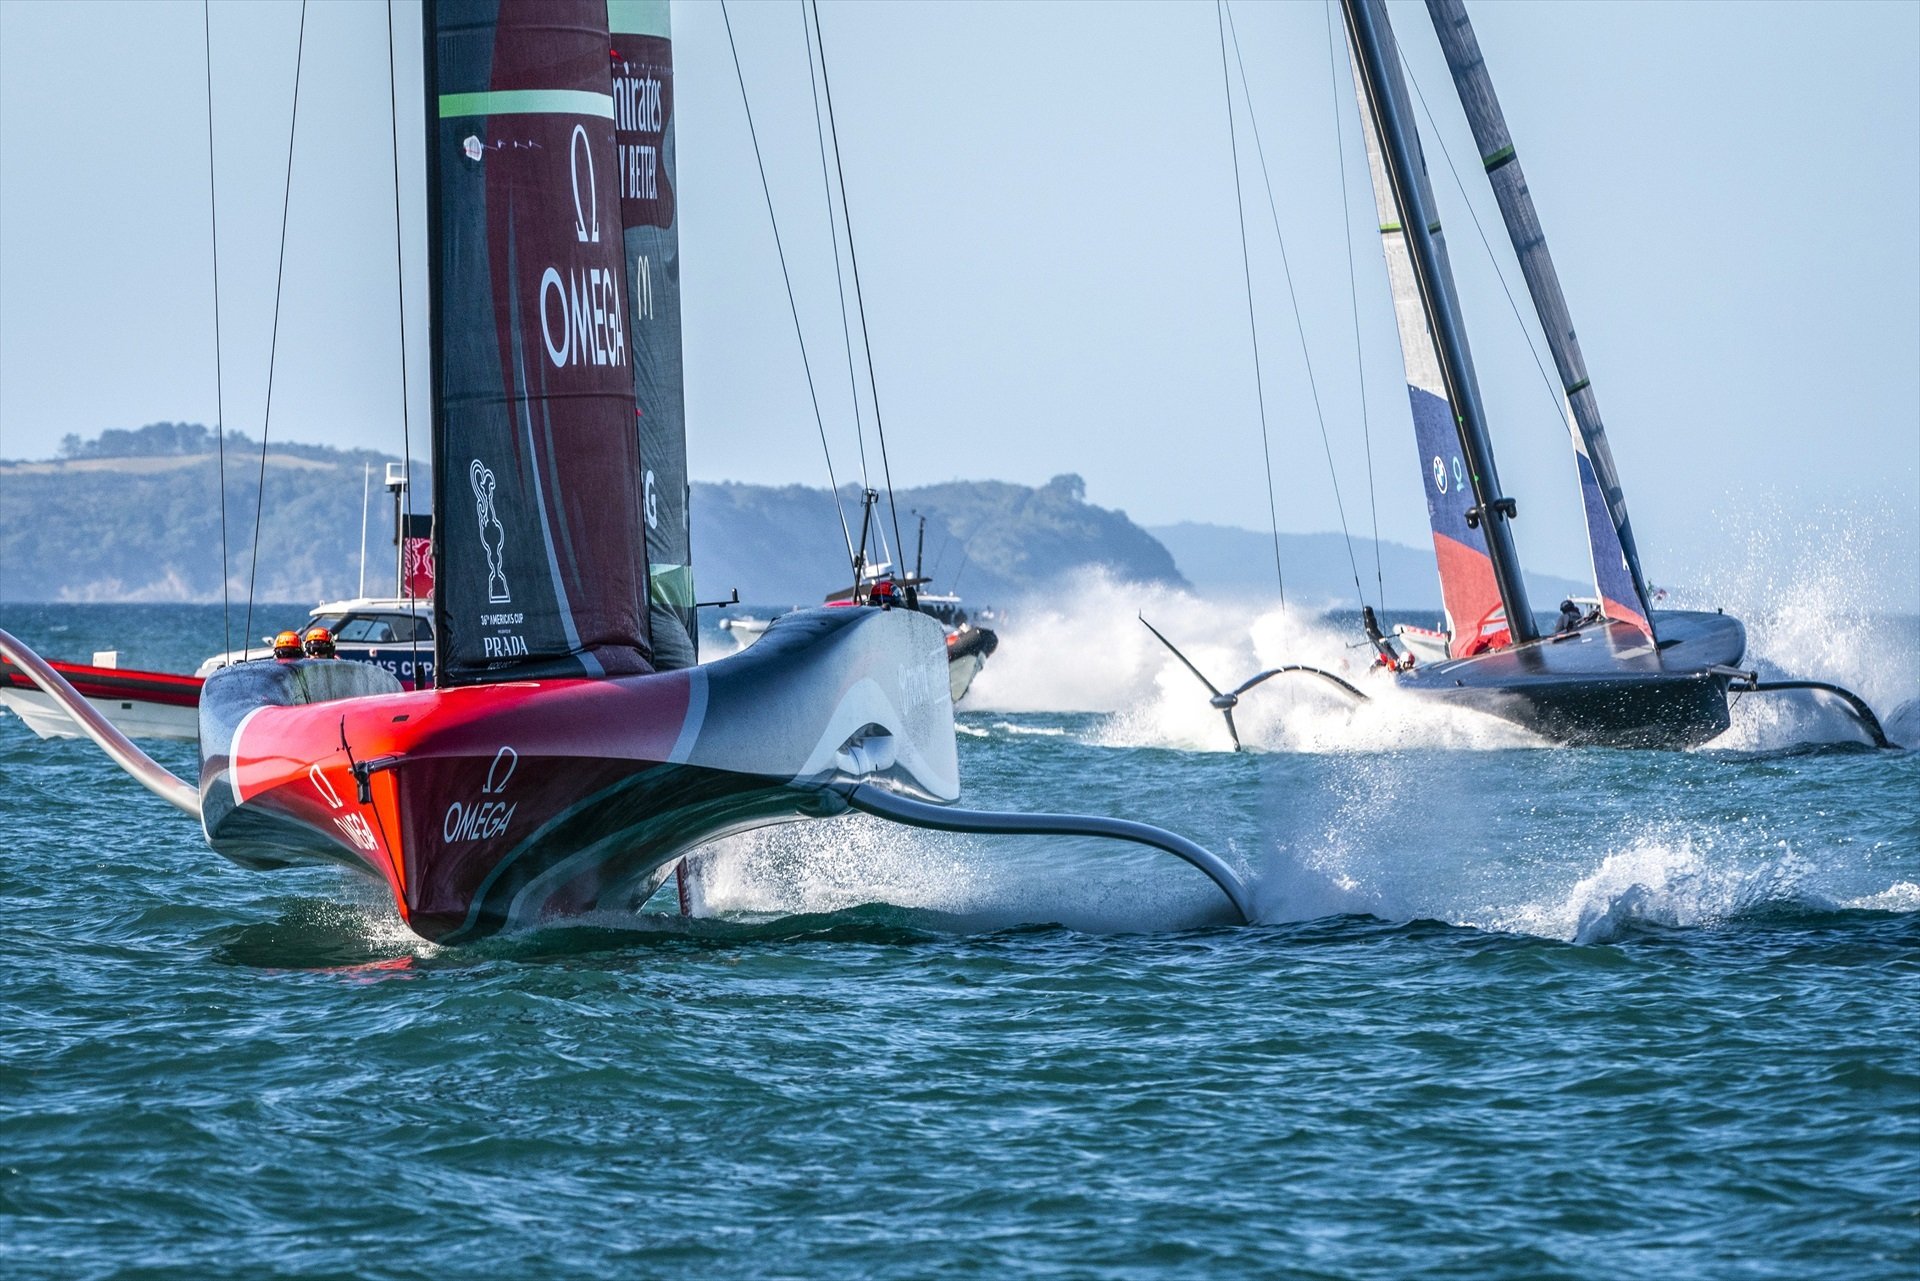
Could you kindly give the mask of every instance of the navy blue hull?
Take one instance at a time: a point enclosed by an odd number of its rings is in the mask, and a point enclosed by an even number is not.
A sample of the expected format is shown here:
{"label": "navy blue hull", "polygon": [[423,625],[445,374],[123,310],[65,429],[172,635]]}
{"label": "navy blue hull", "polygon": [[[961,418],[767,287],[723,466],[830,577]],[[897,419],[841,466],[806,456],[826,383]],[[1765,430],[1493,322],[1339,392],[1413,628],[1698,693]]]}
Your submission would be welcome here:
{"label": "navy blue hull", "polygon": [[1506,719],[1561,745],[1680,749],[1709,741],[1728,727],[1727,676],[1712,669],[1735,666],[1745,653],[1745,632],[1738,620],[1716,613],[1672,611],[1656,614],[1655,625],[1662,637],[1657,649],[1636,628],[1603,620],[1570,633],[1486,654],[1417,667],[1396,678],[1404,689]]}

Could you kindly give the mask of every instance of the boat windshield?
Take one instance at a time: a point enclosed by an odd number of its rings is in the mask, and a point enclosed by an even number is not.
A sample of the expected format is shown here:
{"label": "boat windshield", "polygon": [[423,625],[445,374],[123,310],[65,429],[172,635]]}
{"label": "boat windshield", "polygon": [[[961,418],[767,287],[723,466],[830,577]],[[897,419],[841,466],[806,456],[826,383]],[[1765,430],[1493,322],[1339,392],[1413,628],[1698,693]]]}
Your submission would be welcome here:
{"label": "boat windshield", "polygon": [[334,631],[336,641],[366,644],[384,644],[431,639],[431,628],[427,620],[396,614],[350,615]]}

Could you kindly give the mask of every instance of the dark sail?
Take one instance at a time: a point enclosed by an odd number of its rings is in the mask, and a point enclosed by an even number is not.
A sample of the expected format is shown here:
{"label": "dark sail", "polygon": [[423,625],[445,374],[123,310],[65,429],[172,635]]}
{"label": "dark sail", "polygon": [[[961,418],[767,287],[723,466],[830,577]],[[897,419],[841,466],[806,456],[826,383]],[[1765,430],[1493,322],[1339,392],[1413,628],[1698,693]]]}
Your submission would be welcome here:
{"label": "dark sail", "polygon": [[691,666],[696,660],[696,631],[688,513],[675,177],[674,100],[668,0],[608,0],[620,200],[629,306],[627,315],[642,466],[652,639],[656,666],[663,670]]}
{"label": "dark sail", "polygon": [[433,347],[437,682],[442,686],[541,677],[618,675],[650,671],[642,488],[620,220],[606,0],[430,0],[425,4]]}
{"label": "dark sail", "polygon": [[1607,616],[1654,634],[1648,597],[1618,475],[1568,309],[1521,166],[1462,0],[1428,0],[1429,11],[1564,388],[1587,523],[1595,582]]}

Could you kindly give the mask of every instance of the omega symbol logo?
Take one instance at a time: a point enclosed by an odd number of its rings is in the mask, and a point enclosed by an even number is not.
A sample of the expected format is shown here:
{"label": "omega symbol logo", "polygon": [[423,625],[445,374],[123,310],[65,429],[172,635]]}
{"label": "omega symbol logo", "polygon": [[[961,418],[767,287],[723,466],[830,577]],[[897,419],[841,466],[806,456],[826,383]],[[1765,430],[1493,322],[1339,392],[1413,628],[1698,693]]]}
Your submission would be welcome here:
{"label": "omega symbol logo", "polygon": [[[576,124],[570,143],[570,162],[573,198],[576,215],[576,232],[578,240],[583,243],[598,243],[600,239],[597,204],[597,183],[593,165],[590,140],[583,125]],[[586,202],[582,203],[581,169],[583,156],[586,175]]]}
{"label": "omega symbol logo", "polygon": [[332,809],[337,810],[343,808],[343,803],[332,785],[318,765],[309,768],[309,779],[322,800]]}
{"label": "omega symbol logo", "polygon": [[1453,479],[1456,487],[1464,490],[1466,483],[1463,464],[1461,458],[1457,455],[1453,458],[1452,465]]}
{"label": "omega symbol logo", "polygon": [[517,751],[510,746],[502,746],[497,752],[489,770],[486,782],[482,789],[483,794],[494,795],[502,793],[517,767]]}

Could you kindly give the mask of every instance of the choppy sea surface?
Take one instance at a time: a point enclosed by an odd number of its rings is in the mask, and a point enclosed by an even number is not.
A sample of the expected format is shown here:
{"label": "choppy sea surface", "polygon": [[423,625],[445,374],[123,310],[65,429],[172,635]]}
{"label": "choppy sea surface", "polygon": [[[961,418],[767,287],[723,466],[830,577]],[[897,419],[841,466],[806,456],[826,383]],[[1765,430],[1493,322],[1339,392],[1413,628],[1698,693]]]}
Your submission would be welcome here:
{"label": "choppy sea surface", "polygon": [[[1498,725],[1386,705],[1355,715],[1304,690],[1276,689],[1241,719],[1255,752],[1232,754],[1216,715],[1128,611],[1112,620],[1016,618],[958,720],[968,804],[1113,812],[1181,829],[1247,869],[1262,921],[1229,924],[1216,891],[1181,863],[1098,842],[937,837],[852,818],[741,837],[705,855],[702,920],[683,920],[666,894],[636,918],[440,950],[411,937],[373,887],[330,869],[250,874],[209,853],[195,825],[128,783],[86,742],[37,740],[11,715],[0,720],[0,1268],[7,1277],[356,1276],[1910,1278],[1920,1273],[1920,753],[1865,751],[1843,721],[1813,706],[1741,710],[1727,739],[1685,754],[1542,749]],[[1,606],[0,624],[56,658],[118,645],[126,665],[184,670],[223,645],[217,606]],[[1158,601],[1195,660],[1236,682],[1277,650],[1341,658],[1324,628],[1283,618],[1213,619]],[[1849,650],[1828,645],[1803,673],[1849,680],[1885,712],[1914,695],[1912,619]],[[1757,658],[1783,671],[1805,654],[1790,619],[1755,629]],[[171,742],[154,754],[191,777],[194,747]]]}

